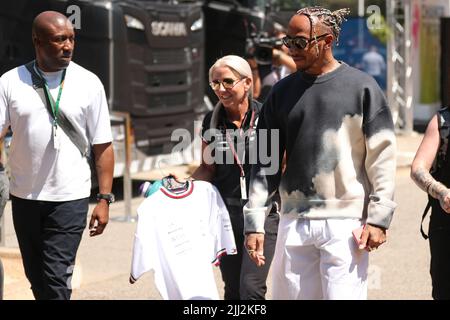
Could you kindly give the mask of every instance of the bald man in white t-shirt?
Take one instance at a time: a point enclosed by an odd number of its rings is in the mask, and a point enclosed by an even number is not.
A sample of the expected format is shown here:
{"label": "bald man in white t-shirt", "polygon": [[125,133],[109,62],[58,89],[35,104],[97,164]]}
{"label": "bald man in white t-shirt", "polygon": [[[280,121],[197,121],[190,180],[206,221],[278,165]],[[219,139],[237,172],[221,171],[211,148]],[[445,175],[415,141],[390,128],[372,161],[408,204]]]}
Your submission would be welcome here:
{"label": "bald man in white t-shirt", "polygon": [[[31,288],[36,299],[70,299],[71,293],[70,280],[75,262],[76,254],[86,222],[91,185],[91,173],[87,158],[68,136],[60,123],[63,112],[71,122],[82,142],[93,150],[99,185],[98,203],[92,213],[89,225],[91,237],[101,234],[106,226],[109,215],[109,203],[113,201],[111,190],[113,177],[114,159],[109,114],[104,88],[97,76],[71,61],[74,45],[74,29],[66,17],[58,12],[46,11],[36,17],[33,24],[32,37],[37,59],[27,66],[20,66],[5,73],[0,79],[0,130],[3,136],[10,126],[13,133],[9,161],[11,175],[10,190],[14,225],[22,256],[26,275],[31,284]],[[42,88],[47,104],[33,85],[32,72],[44,84]]]}

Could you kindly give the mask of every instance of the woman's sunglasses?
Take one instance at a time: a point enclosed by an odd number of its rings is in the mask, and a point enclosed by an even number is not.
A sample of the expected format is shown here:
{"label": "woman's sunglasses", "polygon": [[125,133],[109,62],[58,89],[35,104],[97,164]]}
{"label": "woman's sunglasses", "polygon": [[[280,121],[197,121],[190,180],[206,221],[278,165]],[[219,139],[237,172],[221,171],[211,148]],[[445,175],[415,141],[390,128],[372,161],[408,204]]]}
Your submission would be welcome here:
{"label": "woman's sunglasses", "polygon": [[237,83],[246,78],[236,79],[229,78],[225,78],[221,81],[217,80],[212,80],[214,81],[210,82],[210,85],[213,90],[219,90],[221,85],[226,89],[232,89]]}
{"label": "woman's sunglasses", "polygon": [[317,40],[329,34],[330,33],[326,33],[319,36],[313,38],[307,39],[303,37],[296,37],[292,38],[288,36],[283,37],[282,40],[283,44],[288,48],[290,48],[294,47],[298,49],[304,50],[311,41]]}

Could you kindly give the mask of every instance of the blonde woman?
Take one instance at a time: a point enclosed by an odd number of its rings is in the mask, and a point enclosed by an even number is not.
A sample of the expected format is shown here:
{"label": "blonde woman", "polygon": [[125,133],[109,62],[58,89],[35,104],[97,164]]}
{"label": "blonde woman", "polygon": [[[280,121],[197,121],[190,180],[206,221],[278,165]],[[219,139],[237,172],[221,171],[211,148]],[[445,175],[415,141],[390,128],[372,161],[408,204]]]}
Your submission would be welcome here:
{"label": "blonde woman", "polygon": [[252,99],[253,82],[252,71],[247,61],[239,56],[227,55],[216,61],[209,71],[209,77],[210,85],[219,100],[213,111],[205,116],[202,127],[202,161],[200,167],[192,174],[194,179],[209,181],[217,187],[228,209],[239,254],[222,257],[220,266],[225,287],[224,299],[264,299],[267,290],[266,280],[275,246],[278,221],[278,216],[275,205],[266,220],[265,227],[266,234],[265,251],[266,263],[264,267],[257,267],[250,259],[243,245],[244,238],[243,227],[243,206],[246,202],[250,170],[249,151],[250,143],[257,142],[254,138],[256,125],[261,107],[260,103]]}

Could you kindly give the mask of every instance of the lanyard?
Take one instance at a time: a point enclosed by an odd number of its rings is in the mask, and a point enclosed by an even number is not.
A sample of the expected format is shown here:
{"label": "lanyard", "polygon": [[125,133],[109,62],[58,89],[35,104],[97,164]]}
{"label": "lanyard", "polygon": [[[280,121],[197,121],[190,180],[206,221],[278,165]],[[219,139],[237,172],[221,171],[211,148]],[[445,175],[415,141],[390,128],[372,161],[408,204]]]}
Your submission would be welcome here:
{"label": "lanyard", "polygon": [[234,144],[229,135],[228,130],[226,130],[226,139],[228,143],[234,158],[239,168],[241,173],[240,175],[241,177],[245,177],[245,173],[243,167],[243,166],[234,147]]}
{"label": "lanyard", "polygon": [[65,77],[66,73],[66,69],[63,70],[63,74],[62,75],[58,94],[56,102],[54,100],[51,94],[47,83],[39,70],[36,68],[44,81],[45,92],[50,103],[52,109],[53,117],[53,124],[56,129],[57,125],[57,119],[60,101],[61,96],[64,84]]}
{"label": "lanyard", "polygon": [[[233,141],[232,141],[228,131],[226,125],[224,125],[226,130],[226,139],[230,148],[234,158],[239,168],[241,173],[240,177],[245,177],[245,174],[243,166],[234,147],[234,145]],[[249,138],[251,134],[253,129],[254,123],[255,114],[255,110],[252,110],[252,112],[249,129]],[[242,124],[240,130],[240,135],[242,139],[242,125],[245,124],[245,121],[247,117],[247,113],[242,122]],[[245,154],[244,152],[244,156],[245,158]]]}

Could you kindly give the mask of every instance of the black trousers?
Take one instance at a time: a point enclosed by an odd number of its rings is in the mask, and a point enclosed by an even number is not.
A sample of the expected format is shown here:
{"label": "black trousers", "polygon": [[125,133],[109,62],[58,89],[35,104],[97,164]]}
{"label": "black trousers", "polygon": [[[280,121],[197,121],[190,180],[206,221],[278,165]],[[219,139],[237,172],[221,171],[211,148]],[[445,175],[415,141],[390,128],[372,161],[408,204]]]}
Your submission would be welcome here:
{"label": "black trousers", "polygon": [[266,282],[272,260],[274,255],[279,217],[277,211],[273,210],[266,219],[265,224],[265,237],[264,246],[265,266],[259,267],[251,260],[244,247],[244,240],[243,211],[242,207],[236,206],[227,206],[229,212],[236,244],[238,251],[236,255],[225,256],[221,258],[220,267],[225,286],[224,291],[224,300],[264,300],[267,289]]}
{"label": "black trousers", "polygon": [[430,272],[432,280],[432,297],[436,300],[450,300],[450,228],[442,228],[440,229],[434,229],[429,231],[429,239],[431,258]]}
{"label": "black trousers", "polygon": [[30,282],[34,297],[38,300],[69,300],[72,292],[70,283],[76,255],[81,239],[83,231],[86,226],[89,198],[71,201],[57,202],[27,200],[11,196],[13,220],[15,230],[19,244],[26,276]]}

